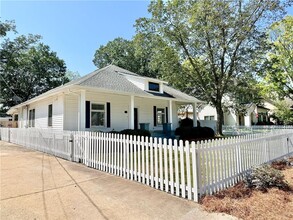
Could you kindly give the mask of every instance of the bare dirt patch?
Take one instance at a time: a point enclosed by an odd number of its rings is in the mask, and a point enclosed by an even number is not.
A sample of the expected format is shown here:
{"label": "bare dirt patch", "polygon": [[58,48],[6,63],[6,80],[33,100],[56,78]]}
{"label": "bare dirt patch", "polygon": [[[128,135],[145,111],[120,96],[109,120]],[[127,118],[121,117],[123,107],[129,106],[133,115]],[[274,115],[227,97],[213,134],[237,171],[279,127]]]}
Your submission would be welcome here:
{"label": "bare dirt patch", "polygon": [[206,210],[212,212],[221,212],[229,214],[245,220],[250,220],[254,219],[263,220],[271,220],[276,219],[289,220],[293,219],[293,166],[289,166],[288,164],[281,162],[277,162],[272,164],[273,167],[279,169],[284,175],[289,187],[285,189],[269,188],[266,192],[258,190],[251,188],[247,188],[243,182],[241,182],[236,185],[235,186],[211,196],[205,196],[201,201]]}

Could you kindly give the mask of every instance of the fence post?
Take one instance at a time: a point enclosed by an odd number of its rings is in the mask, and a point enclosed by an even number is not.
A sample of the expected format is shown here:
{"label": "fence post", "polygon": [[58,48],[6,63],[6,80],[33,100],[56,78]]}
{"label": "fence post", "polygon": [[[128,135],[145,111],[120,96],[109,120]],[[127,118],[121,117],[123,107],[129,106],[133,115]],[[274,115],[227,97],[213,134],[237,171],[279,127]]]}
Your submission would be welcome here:
{"label": "fence post", "polygon": [[265,144],[265,147],[267,156],[266,160],[268,160],[265,162],[269,162],[270,160],[270,154],[268,142],[267,140],[264,140]]}
{"label": "fence post", "polygon": [[[242,162],[240,148],[240,144],[237,144],[236,147],[236,154],[237,168],[237,174],[240,174],[242,171]],[[240,177],[236,178],[239,180],[238,178]]]}
{"label": "fence post", "polygon": [[200,171],[200,169],[198,161],[198,152],[196,148],[195,147],[195,142],[192,142],[192,163],[193,179],[193,183],[194,197],[194,201],[197,202],[199,201],[199,180],[198,176]]}
{"label": "fence post", "polygon": [[69,139],[70,145],[70,161],[74,161],[74,136],[72,132],[70,135],[70,141]]}

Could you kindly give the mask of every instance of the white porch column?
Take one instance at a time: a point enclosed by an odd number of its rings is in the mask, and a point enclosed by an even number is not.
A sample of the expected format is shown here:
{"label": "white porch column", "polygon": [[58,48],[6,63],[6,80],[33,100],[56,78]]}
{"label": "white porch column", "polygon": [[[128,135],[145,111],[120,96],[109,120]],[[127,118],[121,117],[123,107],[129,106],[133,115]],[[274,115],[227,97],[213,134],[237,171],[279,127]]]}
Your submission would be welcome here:
{"label": "white porch column", "polygon": [[129,129],[134,129],[134,96],[130,96],[130,102],[129,117]]}
{"label": "white porch column", "polygon": [[197,127],[197,112],[196,111],[197,103],[192,103],[193,111],[193,126],[196,127]]}
{"label": "white porch column", "polygon": [[18,114],[19,112],[18,117],[18,128],[22,128],[23,126],[23,112],[22,107],[18,109]]}
{"label": "white porch column", "polygon": [[80,93],[79,100],[79,121],[78,130],[84,131],[85,129],[85,100],[86,102],[85,97],[85,92],[83,89]]}
{"label": "white porch column", "polygon": [[169,110],[168,115],[168,122],[171,123],[171,130],[173,130],[173,118],[172,111],[173,105],[172,104],[172,100],[169,100],[169,103],[168,112]]}
{"label": "white porch column", "polygon": [[22,109],[23,113],[23,126],[24,128],[28,128],[29,126],[29,115],[28,106],[26,106]]}
{"label": "white porch column", "polygon": [[244,116],[244,125],[250,127],[251,125],[251,114]]}

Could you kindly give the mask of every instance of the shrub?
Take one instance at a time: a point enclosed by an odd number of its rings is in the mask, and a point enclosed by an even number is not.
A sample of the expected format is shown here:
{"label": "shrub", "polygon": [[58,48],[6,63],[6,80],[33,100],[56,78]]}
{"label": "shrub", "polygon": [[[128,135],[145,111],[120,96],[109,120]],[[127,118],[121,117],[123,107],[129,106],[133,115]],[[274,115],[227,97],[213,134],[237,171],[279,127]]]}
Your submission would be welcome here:
{"label": "shrub", "polygon": [[287,184],[284,179],[284,175],[280,172],[282,171],[277,170],[270,166],[271,165],[265,164],[267,165],[263,165],[255,167],[254,167],[245,175],[244,180],[245,183],[247,187],[251,188],[255,188],[263,191],[267,191],[267,189],[273,187],[277,187],[280,189],[288,189],[288,184]]}
{"label": "shrub", "polygon": [[139,136],[150,137],[151,135],[151,134],[148,130],[138,129],[126,129],[121,131],[118,133],[128,135]]}
{"label": "shrub", "polygon": [[179,128],[180,127],[185,127],[192,128],[193,126],[193,120],[187,117],[187,118],[181,120]]}
{"label": "shrub", "polygon": [[175,135],[179,135],[181,140],[189,140],[202,139],[213,138],[215,135],[214,130],[208,127],[190,127],[192,128],[186,127],[180,127],[175,130]]}

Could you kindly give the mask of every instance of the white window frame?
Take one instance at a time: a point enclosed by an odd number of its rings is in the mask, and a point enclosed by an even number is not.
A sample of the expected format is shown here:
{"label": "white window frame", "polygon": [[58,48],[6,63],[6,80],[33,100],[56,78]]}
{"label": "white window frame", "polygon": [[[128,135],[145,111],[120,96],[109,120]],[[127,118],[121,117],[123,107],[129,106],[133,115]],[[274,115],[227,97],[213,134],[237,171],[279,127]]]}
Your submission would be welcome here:
{"label": "white window frame", "polygon": [[[211,120],[215,120],[215,116],[213,115],[206,115],[208,116],[204,116],[204,120]],[[212,118],[213,118],[214,119],[212,119]]]}
{"label": "white window frame", "polygon": [[[160,83],[149,81],[148,82],[148,90],[152,92],[160,93],[161,91],[161,87]],[[154,84],[158,84],[159,88],[158,92],[157,90],[151,90],[150,87],[150,83]]]}
{"label": "white window frame", "polygon": [[[156,116],[157,126],[162,126],[165,122],[166,124],[166,108],[160,107],[162,108],[158,107],[157,106],[156,112]],[[159,123],[159,115],[161,115],[162,119],[162,123]],[[159,110],[160,111],[163,110],[161,114],[161,111],[159,114]]]}
{"label": "white window frame", "polygon": [[[47,122],[48,127],[53,127],[53,104],[52,103],[48,105],[48,123]],[[49,106],[52,106],[51,112],[52,110],[51,115],[51,125],[49,122],[50,122],[49,111]]]}
{"label": "white window frame", "polygon": [[[35,127],[35,108],[31,109],[29,109],[29,127]],[[31,114],[32,111],[33,114]]]}
{"label": "white window frame", "polygon": [[[106,104],[104,103],[91,103],[90,114],[90,127],[99,127],[103,128],[106,127]],[[102,125],[92,125],[92,112],[99,112],[104,113],[104,124]],[[94,105],[100,105],[104,106],[104,110],[98,110],[92,109],[93,104]]]}

